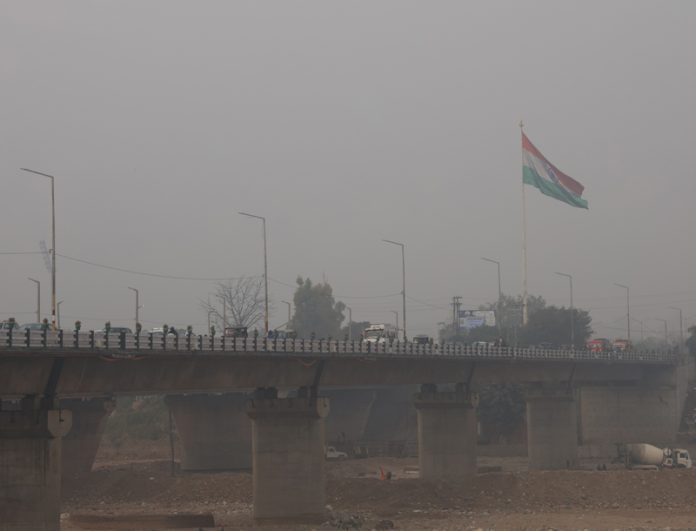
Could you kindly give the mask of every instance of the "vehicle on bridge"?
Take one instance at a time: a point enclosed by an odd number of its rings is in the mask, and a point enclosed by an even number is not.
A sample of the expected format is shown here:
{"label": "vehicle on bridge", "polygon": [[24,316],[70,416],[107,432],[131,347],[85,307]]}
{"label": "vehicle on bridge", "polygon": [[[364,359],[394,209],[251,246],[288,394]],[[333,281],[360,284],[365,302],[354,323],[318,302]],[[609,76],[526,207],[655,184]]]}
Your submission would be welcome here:
{"label": "vehicle on bridge", "polygon": [[624,339],[615,339],[613,342],[613,350],[616,352],[622,352],[629,351],[633,350],[633,346],[630,340]]}
{"label": "vehicle on bridge", "polygon": [[293,330],[269,330],[268,335],[268,339],[274,340],[297,339],[297,332]]}
{"label": "vehicle on bridge", "polygon": [[363,342],[378,344],[390,344],[396,340],[398,331],[394,325],[388,324],[372,324],[366,328],[363,333]]}
{"label": "vehicle on bridge", "polygon": [[248,330],[246,326],[235,326],[233,327],[226,327],[224,330],[224,337],[241,338],[248,338]]}
{"label": "vehicle on bridge", "polygon": [[428,345],[432,343],[433,342],[432,338],[431,338],[427,335],[421,334],[423,335],[417,335],[413,336],[413,340],[412,340],[414,344],[423,345]]}
{"label": "vehicle on bridge", "polygon": [[608,339],[604,338],[596,338],[587,342],[586,345],[587,350],[594,353],[605,353],[614,351],[612,344]]}
{"label": "vehicle on bridge", "polygon": [[348,454],[345,452],[337,450],[334,446],[327,446],[326,449],[326,460],[343,460],[348,458]]}

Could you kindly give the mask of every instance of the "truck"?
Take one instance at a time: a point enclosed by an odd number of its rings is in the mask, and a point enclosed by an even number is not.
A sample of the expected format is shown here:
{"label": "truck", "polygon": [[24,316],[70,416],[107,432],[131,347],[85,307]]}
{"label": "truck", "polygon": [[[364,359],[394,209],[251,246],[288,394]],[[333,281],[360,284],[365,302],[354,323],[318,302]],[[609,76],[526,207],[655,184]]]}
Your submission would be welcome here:
{"label": "truck", "polygon": [[363,341],[369,343],[381,344],[386,343],[388,344],[396,340],[397,336],[397,330],[395,326],[390,324],[372,324],[366,328],[363,333]]}
{"label": "truck", "polygon": [[613,348],[614,352],[624,352],[633,350],[632,344],[629,340],[625,339],[615,339],[613,342]]}
{"label": "truck", "polygon": [[622,461],[628,469],[654,470],[665,468],[692,468],[692,462],[688,450],[677,448],[660,448],[649,444],[641,443],[634,443],[630,444],[621,444],[617,445],[618,460]]}
{"label": "truck", "polygon": [[604,338],[596,338],[591,340],[586,343],[586,347],[588,351],[595,353],[611,352],[613,349],[612,343],[608,339]]}

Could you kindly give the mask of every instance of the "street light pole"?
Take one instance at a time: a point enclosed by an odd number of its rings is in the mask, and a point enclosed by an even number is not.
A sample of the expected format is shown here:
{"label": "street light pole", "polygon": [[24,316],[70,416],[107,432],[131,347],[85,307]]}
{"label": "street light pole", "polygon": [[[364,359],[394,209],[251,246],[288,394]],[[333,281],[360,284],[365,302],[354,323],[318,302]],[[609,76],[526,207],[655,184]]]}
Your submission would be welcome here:
{"label": "street light pole", "polygon": [[36,321],[38,323],[42,322],[41,321],[40,300],[41,302],[40,291],[40,281],[32,278],[28,277],[28,279],[36,284],[37,288],[37,300]]}
{"label": "street light pole", "polygon": [[57,329],[56,323],[57,315],[56,284],[56,237],[55,214],[55,195],[54,176],[44,173],[26,168],[20,168],[21,170],[48,178],[51,180],[51,193],[52,215],[52,247],[51,251],[52,255],[52,265],[51,269],[52,287],[51,309],[52,313],[51,325],[53,330]]}
{"label": "street light pole", "polygon": [[348,325],[348,340],[351,341],[352,339],[352,308],[345,306],[348,311],[349,316]]}
{"label": "street light pole", "polygon": [[286,329],[289,329],[289,327],[291,319],[291,303],[287,301],[280,301],[283,303],[287,305],[288,307],[288,314],[286,326]]}
{"label": "street light pole", "polygon": [[385,239],[381,241],[388,243],[399,246],[401,247],[402,257],[402,288],[403,312],[402,316],[403,324],[403,339],[405,343],[407,341],[406,318],[406,288],[405,265],[405,244],[403,243]]}
{"label": "street light pole", "polygon": [[399,315],[398,311],[391,310],[393,311],[391,311],[395,316],[395,320],[397,335],[398,337],[399,325]]}
{"label": "street light pole", "polygon": [[663,322],[664,328],[665,344],[668,345],[668,323],[666,319],[656,318],[656,320]]}
{"label": "street light pole", "polygon": [[491,263],[496,264],[497,268],[498,288],[498,298],[496,306],[498,327],[499,331],[502,336],[502,327],[501,318],[502,320],[501,311],[502,296],[501,279],[501,265],[500,261],[499,261],[484,257],[482,257],[481,260]]}
{"label": "street light pole", "polygon": [[131,287],[127,288],[135,293],[135,326],[134,330],[137,329],[139,321],[139,311],[140,307],[139,300],[139,290],[135,288]]}
{"label": "street light pole", "polygon": [[60,319],[60,307],[63,302],[62,300],[57,302],[57,327],[60,331],[61,328]]}
{"label": "street light pole", "polygon": [[681,308],[673,307],[669,307],[669,309],[675,310],[679,312],[680,324],[680,349],[679,347],[680,352],[682,351],[684,344],[683,323],[683,313]]}
{"label": "street light pole", "polygon": [[626,289],[626,294],[627,316],[627,339],[629,342],[631,338],[630,331],[630,288],[625,285],[617,283],[613,283],[617,286]]}
{"label": "street light pole", "polygon": [[268,336],[269,326],[269,312],[268,289],[268,277],[267,254],[266,222],[265,217],[260,216],[243,212],[239,212],[238,214],[261,220],[263,227],[264,269],[264,283],[265,305],[265,319],[264,324],[266,337]]}
{"label": "street light pole", "polygon": [[575,337],[574,314],[573,291],[573,279],[572,275],[566,273],[560,272],[556,272],[557,275],[562,276],[568,278],[569,282],[570,292],[570,309],[571,315],[570,319],[571,331],[571,346],[575,347]]}

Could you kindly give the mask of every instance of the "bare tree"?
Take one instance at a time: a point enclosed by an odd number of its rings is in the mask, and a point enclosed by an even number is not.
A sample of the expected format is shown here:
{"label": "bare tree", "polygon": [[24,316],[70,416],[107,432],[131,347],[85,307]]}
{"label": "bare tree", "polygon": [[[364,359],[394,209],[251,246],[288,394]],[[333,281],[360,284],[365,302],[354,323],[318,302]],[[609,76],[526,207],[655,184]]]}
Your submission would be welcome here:
{"label": "bare tree", "polygon": [[216,304],[209,301],[201,301],[202,308],[207,311],[216,325],[223,329],[229,326],[245,326],[250,328],[257,324],[264,317],[264,306],[263,283],[261,279],[250,277],[240,277],[240,278],[225,282],[221,282],[216,285],[215,294]]}

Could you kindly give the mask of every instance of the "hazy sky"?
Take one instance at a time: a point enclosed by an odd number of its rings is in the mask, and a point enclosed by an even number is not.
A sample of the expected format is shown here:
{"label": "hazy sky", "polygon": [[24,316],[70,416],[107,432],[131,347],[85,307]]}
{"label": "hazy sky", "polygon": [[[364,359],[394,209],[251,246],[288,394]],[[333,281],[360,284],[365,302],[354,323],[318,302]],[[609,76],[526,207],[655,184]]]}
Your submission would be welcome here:
{"label": "hazy sky", "polygon": [[[678,329],[677,313],[667,306],[683,306],[687,325],[696,321],[695,248],[691,243],[696,193],[696,3],[687,1],[352,1],[201,2],[151,1],[28,2],[4,0],[0,9],[0,176],[1,251],[38,251],[41,239],[50,242],[49,181],[17,170],[24,166],[56,175],[58,253],[116,267],[179,276],[216,277],[262,274],[261,224],[237,214],[239,209],[267,216],[273,327],[284,322],[288,297],[297,274],[330,281],[339,297],[352,307],[354,320],[392,321],[392,310],[401,310],[400,250],[379,240],[389,238],[406,242],[408,295],[409,333],[435,333],[437,322],[450,319],[449,301],[460,294],[467,309],[497,297],[495,266],[480,260],[483,255],[502,261],[504,293],[521,293],[521,166],[519,120],[524,119],[528,136],[555,165],[585,185],[590,211],[575,209],[528,188],[529,291],[559,305],[568,304],[567,282],[555,270],[574,274],[576,306],[591,310],[598,336],[625,336],[625,293],[614,282],[631,286],[632,312],[652,332],[662,331],[661,317]],[[58,287],[64,323],[80,318],[87,327],[133,323],[133,286],[141,290],[144,326],[193,323],[200,331],[207,319],[198,302],[212,291],[213,282],[158,279],[102,269],[58,257]],[[28,276],[42,280],[44,315],[49,309],[50,277],[40,255],[0,255],[0,317],[34,321],[35,289]]]}

